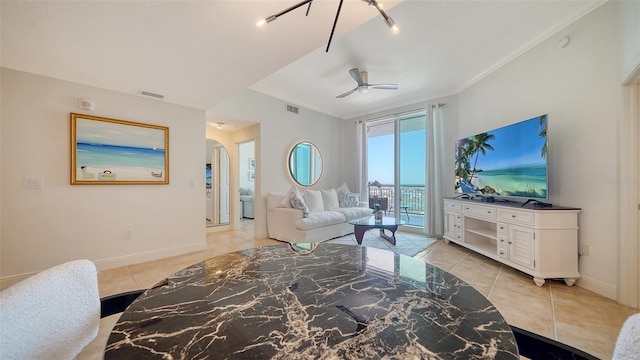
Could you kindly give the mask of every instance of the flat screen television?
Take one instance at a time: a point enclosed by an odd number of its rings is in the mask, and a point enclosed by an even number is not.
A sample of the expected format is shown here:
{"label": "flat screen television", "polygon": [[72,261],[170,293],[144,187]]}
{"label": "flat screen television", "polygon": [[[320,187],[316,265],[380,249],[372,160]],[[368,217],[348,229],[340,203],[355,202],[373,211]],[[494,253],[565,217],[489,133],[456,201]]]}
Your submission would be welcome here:
{"label": "flat screen television", "polygon": [[520,122],[465,138],[457,140],[455,144],[455,192],[459,194],[492,196],[497,197],[512,197],[536,199],[548,199],[548,153],[547,132],[548,120],[546,114]]}

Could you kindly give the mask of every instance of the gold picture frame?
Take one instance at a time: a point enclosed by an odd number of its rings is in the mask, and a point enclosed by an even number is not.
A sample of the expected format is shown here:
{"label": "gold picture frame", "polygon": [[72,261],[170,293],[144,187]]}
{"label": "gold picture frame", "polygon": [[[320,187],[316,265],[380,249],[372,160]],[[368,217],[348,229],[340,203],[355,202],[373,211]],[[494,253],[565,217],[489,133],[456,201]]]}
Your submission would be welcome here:
{"label": "gold picture frame", "polygon": [[75,113],[71,113],[71,185],[107,185],[120,184],[124,185],[139,184],[169,184],[169,128],[167,127]]}

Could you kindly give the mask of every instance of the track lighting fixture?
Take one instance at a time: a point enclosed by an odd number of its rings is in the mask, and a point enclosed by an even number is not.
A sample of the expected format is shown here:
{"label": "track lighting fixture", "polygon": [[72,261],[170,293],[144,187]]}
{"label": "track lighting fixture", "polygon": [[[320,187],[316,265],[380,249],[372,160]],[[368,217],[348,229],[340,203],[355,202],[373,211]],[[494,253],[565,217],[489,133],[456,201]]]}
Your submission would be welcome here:
{"label": "track lighting fixture", "polygon": [[[313,0],[304,0],[299,3],[294,5],[257,22],[256,26],[261,27],[273,21],[279,17],[292,11],[300,7],[308,4],[305,16],[308,16]],[[398,33],[399,30],[393,19],[389,16],[386,13],[383,9],[383,4],[376,0],[362,0],[372,7],[376,8],[386,23],[393,32]],[[328,52],[335,30],[336,26],[344,0],[340,0],[328,42],[325,52]]]}

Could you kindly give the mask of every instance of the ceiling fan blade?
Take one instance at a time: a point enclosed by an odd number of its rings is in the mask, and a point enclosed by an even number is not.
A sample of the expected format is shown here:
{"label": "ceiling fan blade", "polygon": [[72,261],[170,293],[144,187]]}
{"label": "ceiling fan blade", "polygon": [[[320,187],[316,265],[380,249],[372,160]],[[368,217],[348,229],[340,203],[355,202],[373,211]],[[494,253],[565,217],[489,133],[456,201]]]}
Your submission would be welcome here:
{"label": "ceiling fan blade", "polygon": [[338,98],[342,98],[347,96],[353,93],[358,90],[358,87],[354,88],[354,89],[337,96],[335,97]]}
{"label": "ceiling fan blade", "polygon": [[369,89],[381,89],[392,90],[396,90],[398,89],[398,85],[396,84],[370,84],[368,85]]}
{"label": "ceiling fan blade", "polygon": [[349,72],[352,78],[357,82],[358,86],[360,86],[364,85],[361,75],[360,70],[357,68],[353,68],[349,70]]}

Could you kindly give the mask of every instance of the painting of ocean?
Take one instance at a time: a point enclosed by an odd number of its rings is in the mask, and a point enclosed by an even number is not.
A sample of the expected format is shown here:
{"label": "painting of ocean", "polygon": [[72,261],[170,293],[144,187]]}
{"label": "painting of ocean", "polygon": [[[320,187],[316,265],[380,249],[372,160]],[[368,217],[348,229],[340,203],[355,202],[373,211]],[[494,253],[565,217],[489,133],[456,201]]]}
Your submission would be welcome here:
{"label": "painting of ocean", "polygon": [[157,126],[95,117],[86,115],[72,114],[72,122],[75,138],[72,155],[74,162],[72,178],[78,183],[104,182],[109,183],[168,183],[168,166],[166,145],[168,137],[168,128]]}
{"label": "painting of ocean", "polygon": [[153,176],[152,173],[160,174],[164,168],[164,150],[160,149],[137,148],[133,147],[78,143],[77,148],[76,162],[78,166],[77,174],[81,177],[85,174],[93,174],[104,173],[104,171],[110,171],[116,174],[116,181],[118,178],[118,174],[129,174],[126,179],[133,180],[158,180],[159,177]]}

